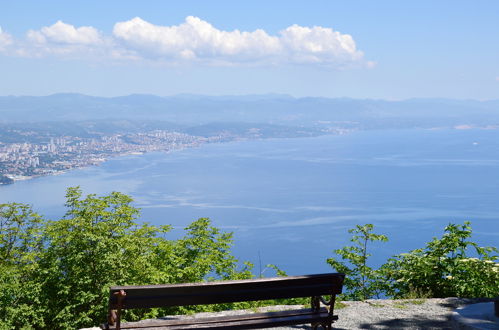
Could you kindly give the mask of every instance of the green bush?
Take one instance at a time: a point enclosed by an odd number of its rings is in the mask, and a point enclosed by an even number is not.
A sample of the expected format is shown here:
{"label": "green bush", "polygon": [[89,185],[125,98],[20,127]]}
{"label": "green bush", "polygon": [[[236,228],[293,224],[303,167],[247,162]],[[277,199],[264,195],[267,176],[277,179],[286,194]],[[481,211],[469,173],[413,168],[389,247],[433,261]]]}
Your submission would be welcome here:
{"label": "green bush", "polygon": [[350,240],[354,245],[335,250],[335,254],[339,255],[344,261],[340,261],[333,258],[327,259],[327,263],[337,271],[346,275],[344,282],[346,292],[342,294],[341,299],[348,300],[364,300],[379,296],[382,292],[382,281],[380,272],[368,266],[367,261],[371,254],[368,253],[368,243],[378,241],[385,242],[388,240],[386,236],[372,233],[374,227],[371,223],[362,226],[358,225],[353,229],[347,231],[354,234]]}
{"label": "green bush", "polygon": [[[445,228],[445,233],[440,239],[435,238],[423,248],[414,250],[408,253],[401,254],[390,259],[381,269],[387,280],[387,294],[396,297],[404,297],[418,295],[430,297],[494,297],[498,295],[499,271],[499,265],[495,261],[499,258],[491,253],[497,252],[496,247],[480,247],[470,240],[472,233],[470,222],[466,222],[462,225],[450,224]],[[477,257],[471,258],[469,254],[471,249]]]}
{"label": "green bush", "polygon": [[[70,329],[96,325],[106,320],[109,287],[115,285],[129,285],[197,282],[212,279],[239,279],[253,277],[250,263],[241,271],[237,271],[237,260],[231,255],[232,235],[211,226],[209,219],[202,217],[188,226],[184,237],[177,240],[167,239],[170,226],[154,226],[146,223],[138,224],[139,210],[131,205],[132,198],[117,192],[101,197],[90,195],[83,197],[80,188],[68,188],[66,205],[67,211],[63,219],[55,221],[45,220],[32,211],[29,206],[21,204],[0,204],[0,329],[16,329],[27,327],[42,329]],[[139,310],[127,311],[124,316],[125,320],[134,320],[177,312],[189,312],[187,307],[171,310]],[[220,307],[198,307],[194,310],[207,310]]]}
{"label": "green bush", "polygon": [[[433,238],[424,248],[418,249],[392,257],[378,269],[373,269],[367,266],[367,260],[370,255],[367,251],[367,242],[386,241],[385,235],[372,234],[373,224],[362,225],[348,231],[354,234],[351,241],[356,244],[333,251],[346,261],[339,261],[331,257],[327,261],[335,270],[346,274],[344,299],[363,300],[377,296],[381,296],[397,298],[461,297],[494,297],[498,296],[499,270],[497,247],[480,247],[477,243],[470,241],[472,233],[470,222],[466,222],[462,225],[450,224],[444,229],[444,235],[440,238]],[[471,252],[477,257],[469,257]]]}
{"label": "green bush", "polygon": [[41,235],[44,222],[40,216],[32,211],[29,206],[15,203],[9,204],[0,204],[0,329],[21,328],[25,325],[37,324],[41,327],[45,326],[45,321],[39,311],[43,309],[41,305],[40,296],[42,285],[34,279],[39,270],[39,260],[43,246]]}

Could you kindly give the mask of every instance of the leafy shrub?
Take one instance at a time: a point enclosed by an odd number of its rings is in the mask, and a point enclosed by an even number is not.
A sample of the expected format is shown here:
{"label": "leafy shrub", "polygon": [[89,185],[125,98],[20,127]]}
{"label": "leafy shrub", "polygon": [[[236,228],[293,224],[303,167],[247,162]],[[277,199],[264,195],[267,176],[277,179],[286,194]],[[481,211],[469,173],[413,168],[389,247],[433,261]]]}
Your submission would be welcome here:
{"label": "leafy shrub", "polygon": [[[117,192],[101,197],[90,195],[83,197],[80,189],[76,187],[67,190],[66,214],[61,220],[53,221],[45,220],[32,211],[29,206],[21,204],[0,204],[0,329],[15,329],[27,327],[51,329],[71,329],[99,324],[106,319],[109,287],[115,285],[130,285],[196,282],[211,279],[239,279],[253,277],[250,263],[241,271],[237,271],[237,260],[231,255],[232,235],[212,227],[208,218],[201,218],[189,225],[185,236],[177,240],[166,239],[170,226],[153,226],[146,223],[138,224],[139,210],[131,205],[132,199],[128,196]],[[187,312],[187,308],[183,307],[176,310],[139,310],[127,311],[123,317],[127,320],[135,320],[166,313]],[[214,307],[197,307],[197,309],[207,310]]]}
{"label": "leafy shrub", "polygon": [[[470,222],[466,222],[462,225],[450,224],[445,228],[445,233],[440,239],[435,238],[423,248],[414,250],[408,253],[401,254],[390,259],[381,269],[387,279],[387,293],[395,297],[404,297],[416,294],[432,297],[447,297],[451,296],[466,297],[494,297],[498,295],[499,272],[499,264],[495,263],[498,257],[491,254],[498,251],[495,247],[480,247],[470,240],[472,233]],[[469,253],[470,248],[476,254],[477,258],[470,258]]]}
{"label": "leafy shrub", "polygon": [[341,298],[348,300],[365,300],[377,296],[381,293],[381,275],[379,271],[373,269],[367,265],[367,259],[372,255],[368,253],[368,242],[380,241],[385,242],[388,240],[386,236],[372,233],[374,227],[371,223],[362,226],[358,225],[353,229],[347,231],[354,234],[350,241],[354,243],[354,245],[335,250],[334,252],[348,262],[339,261],[334,258],[327,259],[327,262],[338,272],[346,274],[344,284],[346,291]]}
{"label": "leafy shrub", "polygon": [[42,218],[26,205],[15,203],[9,204],[0,204],[0,329],[19,328],[31,324],[45,325],[43,317],[38,312],[39,308],[32,307],[41,303],[40,298],[41,284],[33,280],[39,269],[38,259],[43,246],[41,235],[43,224]]}
{"label": "leafy shrub", "polygon": [[[339,261],[333,258],[326,260],[335,270],[347,274],[344,285],[346,289],[343,299],[362,300],[381,296],[399,298],[422,298],[455,296],[460,297],[496,297],[498,293],[499,271],[497,248],[493,247],[479,247],[477,243],[470,241],[472,233],[470,222],[466,222],[462,225],[450,224],[444,229],[444,234],[440,239],[436,238],[426,244],[425,248],[418,249],[392,257],[378,269],[373,269],[367,266],[367,260],[370,255],[367,248],[368,242],[383,241],[387,240],[386,236],[373,234],[373,224],[362,225],[348,231],[354,234],[351,240],[355,245],[333,251],[345,261]],[[475,257],[470,257],[470,253],[474,253]]]}

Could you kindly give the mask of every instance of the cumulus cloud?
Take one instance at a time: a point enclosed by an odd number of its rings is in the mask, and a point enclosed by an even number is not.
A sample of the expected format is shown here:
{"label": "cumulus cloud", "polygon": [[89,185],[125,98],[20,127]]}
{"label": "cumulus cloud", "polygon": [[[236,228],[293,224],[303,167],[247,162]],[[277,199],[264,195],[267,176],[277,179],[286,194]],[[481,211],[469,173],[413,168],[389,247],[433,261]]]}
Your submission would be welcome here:
{"label": "cumulus cloud", "polygon": [[[242,31],[238,30],[224,31],[197,17],[189,16],[179,25],[166,26],[152,24],[138,17],[115,24],[111,35],[106,36],[92,26],[77,27],[61,21],[49,26],[27,32],[25,40],[15,42],[16,54],[23,56],[43,56],[48,55],[88,57],[89,54],[101,59],[132,59],[174,64],[185,63],[199,63],[211,65],[258,65],[309,64],[324,65],[334,67],[343,67],[351,65],[363,65],[369,68],[372,63],[365,61],[363,53],[357,49],[355,41],[350,35],[341,33],[330,28],[317,26],[311,27],[292,25],[272,35],[261,29],[250,31]],[[0,50],[13,42],[11,37],[0,29]]]}
{"label": "cumulus cloud", "polygon": [[83,26],[76,29],[73,25],[67,24],[59,20],[51,26],[42,28],[41,30],[37,31],[30,30],[27,35],[28,39],[37,43],[52,43],[64,45],[66,44],[77,45],[89,45],[102,43],[102,39],[100,34],[97,29],[89,26]]}
{"label": "cumulus cloud", "polygon": [[362,52],[358,51],[355,43],[352,37],[347,34],[342,34],[330,28],[316,27],[310,28],[293,25],[280,32],[281,36],[280,40],[286,50],[285,54],[289,56],[292,62],[319,63],[325,62],[328,63],[355,61],[360,60],[363,56]]}
{"label": "cumulus cloud", "polygon": [[122,42],[125,47],[132,49],[141,56],[168,59],[178,59],[233,63],[249,62],[262,63],[299,63],[306,64],[310,63],[340,66],[356,62],[361,62],[363,58],[363,53],[356,49],[356,43],[349,34],[342,34],[330,28],[318,27],[305,27],[294,25],[280,31],[278,35],[273,36],[260,29],[250,32],[236,30],[232,31],[223,31],[196,17],[188,16],[183,24],[175,26],[161,26],[152,24],[137,17],[128,21],[116,23],[113,30],[114,37]]}
{"label": "cumulus cloud", "polygon": [[175,58],[189,60],[210,60],[233,61],[238,62],[248,60],[259,60],[277,52],[281,46],[277,38],[270,36],[262,30],[257,30],[253,32],[243,32],[236,30],[229,32],[216,29],[211,24],[196,17],[189,16],[183,24],[176,26],[160,26],[151,24],[137,17],[129,21],[116,23],[113,30],[113,35],[127,46],[143,56],[152,57]]}
{"label": "cumulus cloud", "polygon": [[91,54],[101,56],[105,54],[109,47],[104,37],[98,30],[93,27],[89,26],[76,27],[70,24],[65,23],[60,20],[50,26],[43,27],[39,30],[29,30],[26,34],[26,40],[18,42],[19,46],[16,53],[22,56],[43,56],[49,54],[70,57],[85,57]]}

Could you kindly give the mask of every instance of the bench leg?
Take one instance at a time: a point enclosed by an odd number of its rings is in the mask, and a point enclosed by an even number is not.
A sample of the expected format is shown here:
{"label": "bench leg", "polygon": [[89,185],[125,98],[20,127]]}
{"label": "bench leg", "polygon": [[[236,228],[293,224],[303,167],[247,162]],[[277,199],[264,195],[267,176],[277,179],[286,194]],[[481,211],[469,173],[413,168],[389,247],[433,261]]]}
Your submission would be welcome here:
{"label": "bench leg", "polygon": [[[334,319],[333,314],[334,305],[335,301],[335,295],[333,294],[330,301],[329,302],[325,301],[322,297],[318,296],[311,297],[311,307],[313,311],[320,311],[321,301],[328,307],[331,320]],[[311,325],[312,329],[316,330],[320,326],[324,329],[328,330],[332,329],[332,321],[328,321],[330,322],[318,323],[312,323]]]}
{"label": "bench leg", "polygon": [[[315,297],[311,297],[311,307],[313,311],[317,311],[317,313],[320,309],[321,303],[321,297],[317,296],[313,296]],[[312,323],[311,326],[313,330],[318,329],[319,326],[324,329],[331,329],[331,324],[330,322],[328,323]]]}
{"label": "bench leg", "polygon": [[116,325],[115,330],[120,330],[121,328],[121,311],[123,307],[123,301],[127,293],[123,290],[118,291],[120,292],[115,292],[115,295],[117,295],[117,310],[114,310],[110,311],[110,317],[113,322],[109,324],[114,324],[114,321]]}
{"label": "bench leg", "polygon": [[111,310],[111,308],[108,312],[107,325],[106,329],[109,329],[109,326],[114,326],[116,322],[117,319],[116,310]]}

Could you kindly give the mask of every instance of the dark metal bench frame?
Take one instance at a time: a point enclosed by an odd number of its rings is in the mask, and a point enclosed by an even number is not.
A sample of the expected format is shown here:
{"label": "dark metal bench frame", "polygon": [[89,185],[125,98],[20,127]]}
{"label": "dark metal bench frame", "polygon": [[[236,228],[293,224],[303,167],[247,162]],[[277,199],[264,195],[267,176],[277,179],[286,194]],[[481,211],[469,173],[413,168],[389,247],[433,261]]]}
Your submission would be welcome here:
{"label": "dark metal bench frame", "polygon": [[[305,308],[298,310],[264,313],[246,314],[221,317],[214,317],[199,319],[167,320],[155,322],[151,327],[161,328],[182,329],[192,328],[201,329],[220,329],[224,328],[239,329],[254,329],[279,326],[302,324],[311,324],[315,330],[319,325],[326,329],[331,329],[332,322],[338,319],[333,313],[335,300],[335,295],[341,293],[344,278],[344,274],[334,273],[322,274],[243,280],[164,285],[128,286],[116,286],[110,288],[109,312],[108,323],[102,326],[105,329],[115,329],[138,328],[130,323],[121,324],[121,311],[124,309],[164,307],[209,304],[288,298],[311,297],[311,309]],[[328,302],[321,296],[330,294],[331,298]]]}

